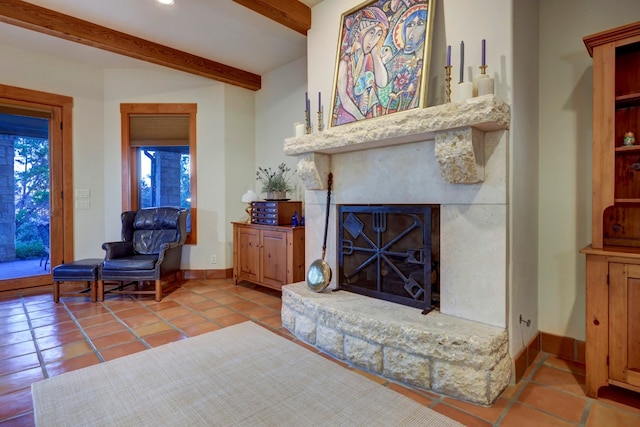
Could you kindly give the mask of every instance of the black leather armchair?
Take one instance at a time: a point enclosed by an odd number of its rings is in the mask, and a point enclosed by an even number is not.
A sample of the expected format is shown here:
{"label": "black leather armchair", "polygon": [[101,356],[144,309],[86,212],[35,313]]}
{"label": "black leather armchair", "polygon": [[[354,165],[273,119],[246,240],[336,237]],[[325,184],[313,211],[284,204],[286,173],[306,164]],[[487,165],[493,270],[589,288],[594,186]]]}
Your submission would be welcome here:
{"label": "black leather armchair", "polygon": [[[98,285],[98,299],[103,302],[105,290],[104,282],[120,282],[117,286],[111,288],[106,292],[137,294],[155,294],[155,301],[161,301],[163,292],[162,281],[174,277],[180,287],[182,280],[180,265],[183,245],[186,238],[186,224],[187,210],[170,207],[159,207],[121,213],[122,227],[120,242],[106,242],[101,246],[106,252],[105,257],[100,265]],[[152,290],[143,289],[145,281],[154,281],[154,286]],[[132,284],[135,288],[129,289]]]}

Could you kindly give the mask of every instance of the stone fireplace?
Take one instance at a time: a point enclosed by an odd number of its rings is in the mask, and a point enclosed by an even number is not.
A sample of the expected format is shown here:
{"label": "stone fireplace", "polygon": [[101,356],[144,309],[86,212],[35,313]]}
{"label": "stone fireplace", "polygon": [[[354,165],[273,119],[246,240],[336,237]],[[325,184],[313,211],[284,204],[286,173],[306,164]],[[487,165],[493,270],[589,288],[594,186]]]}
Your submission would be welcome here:
{"label": "stone fireplace", "polygon": [[[285,153],[298,158],[298,173],[305,185],[306,265],[321,256],[326,200],[326,178],[330,170],[334,176],[326,258],[334,273],[329,289],[320,293],[311,292],[304,282],[285,286],[283,290],[282,323],[297,337],[342,360],[395,380],[483,404],[492,403],[509,382],[512,370],[507,333],[508,199],[507,195],[509,106],[491,94],[468,100],[394,114],[328,129],[321,132],[285,140]],[[338,206],[347,204],[439,205],[440,251],[439,267],[440,309],[423,315],[423,310],[344,291],[334,292],[338,270]]]}

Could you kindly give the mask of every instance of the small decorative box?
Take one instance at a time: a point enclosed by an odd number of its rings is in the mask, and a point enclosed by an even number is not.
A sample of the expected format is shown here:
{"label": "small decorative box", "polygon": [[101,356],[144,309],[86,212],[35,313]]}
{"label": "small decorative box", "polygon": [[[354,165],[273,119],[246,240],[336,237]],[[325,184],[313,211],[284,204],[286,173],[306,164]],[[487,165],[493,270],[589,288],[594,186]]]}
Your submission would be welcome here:
{"label": "small decorative box", "polygon": [[292,222],[292,217],[296,211],[299,218],[302,214],[302,201],[256,201],[252,202],[251,223],[256,224],[279,225],[290,225]]}

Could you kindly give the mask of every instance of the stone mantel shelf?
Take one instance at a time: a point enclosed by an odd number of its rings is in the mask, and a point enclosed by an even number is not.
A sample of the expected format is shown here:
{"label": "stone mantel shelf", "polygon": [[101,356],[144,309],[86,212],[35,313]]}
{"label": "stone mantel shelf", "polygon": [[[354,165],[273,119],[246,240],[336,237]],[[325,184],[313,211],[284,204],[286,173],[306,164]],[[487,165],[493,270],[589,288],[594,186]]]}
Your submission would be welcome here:
{"label": "stone mantel shelf", "polygon": [[510,121],[510,106],[494,95],[485,95],[467,100],[401,112],[330,128],[320,132],[284,139],[284,154],[298,157],[297,172],[308,190],[323,190],[330,167],[330,155],[354,151],[364,150],[435,139],[435,150],[443,179],[447,182],[461,184],[472,184],[484,181],[484,134],[488,132],[508,129]]}

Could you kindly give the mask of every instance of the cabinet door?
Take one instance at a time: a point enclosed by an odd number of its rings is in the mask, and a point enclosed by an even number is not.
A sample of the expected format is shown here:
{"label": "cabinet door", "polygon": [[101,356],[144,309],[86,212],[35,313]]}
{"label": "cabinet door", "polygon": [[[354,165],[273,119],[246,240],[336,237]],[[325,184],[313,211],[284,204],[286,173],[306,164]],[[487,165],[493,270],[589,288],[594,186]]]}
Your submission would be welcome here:
{"label": "cabinet door", "polygon": [[633,264],[611,263],[609,271],[610,277],[610,301],[609,314],[610,318],[609,329],[610,340],[609,345],[609,377],[614,380],[640,387],[640,265]]}
{"label": "cabinet door", "polygon": [[248,227],[238,227],[236,237],[238,241],[238,267],[238,278],[244,279],[255,282],[259,280],[260,256],[260,242],[259,231],[260,230]]}
{"label": "cabinet door", "polygon": [[283,231],[277,231],[263,230],[261,246],[262,251],[260,260],[261,264],[261,270],[262,276],[260,281],[266,285],[271,286],[280,287],[286,284],[287,248],[287,233]]}

